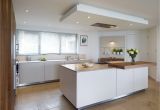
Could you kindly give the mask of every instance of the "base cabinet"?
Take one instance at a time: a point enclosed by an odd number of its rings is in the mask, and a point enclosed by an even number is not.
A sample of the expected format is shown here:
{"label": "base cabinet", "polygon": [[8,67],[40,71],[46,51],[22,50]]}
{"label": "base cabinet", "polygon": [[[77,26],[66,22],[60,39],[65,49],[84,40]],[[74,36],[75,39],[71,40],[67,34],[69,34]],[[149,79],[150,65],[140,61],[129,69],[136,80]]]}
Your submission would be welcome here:
{"label": "base cabinet", "polygon": [[32,62],[34,63],[21,63],[19,66],[20,70],[19,68],[19,74],[20,72],[19,77],[19,83],[22,84],[28,84],[37,82],[41,82],[44,81],[44,64],[42,63],[36,62]]}
{"label": "base cabinet", "polygon": [[134,91],[137,91],[148,88],[148,67],[144,67],[142,68],[135,68],[134,71]]}
{"label": "base cabinet", "polygon": [[112,99],[112,98],[116,97],[116,69],[108,69],[104,70],[100,70],[87,72],[81,72],[77,73],[77,105],[78,109],[80,107],[89,105],[94,103],[99,102],[106,100]]}
{"label": "base cabinet", "polygon": [[59,79],[58,76],[59,65],[64,64],[64,62],[62,61],[47,61],[45,62],[35,62],[23,63],[19,63],[19,84],[31,84],[41,82],[53,80],[55,80]]}
{"label": "base cabinet", "polygon": [[148,88],[148,67],[138,67],[140,68],[124,69],[117,69],[117,96],[127,95],[127,94],[141,90]]}
{"label": "base cabinet", "polygon": [[133,92],[134,84],[134,80],[133,75],[134,77],[134,73],[133,69],[117,69],[117,96],[127,95],[128,94],[132,92]]}
{"label": "base cabinet", "polygon": [[51,80],[55,80],[59,79],[58,74],[59,69],[59,65],[61,65],[65,63],[62,61],[63,62],[59,61],[53,61],[55,62],[49,61],[51,62],[45,62],[45,70],[44,77],[45,81]]}

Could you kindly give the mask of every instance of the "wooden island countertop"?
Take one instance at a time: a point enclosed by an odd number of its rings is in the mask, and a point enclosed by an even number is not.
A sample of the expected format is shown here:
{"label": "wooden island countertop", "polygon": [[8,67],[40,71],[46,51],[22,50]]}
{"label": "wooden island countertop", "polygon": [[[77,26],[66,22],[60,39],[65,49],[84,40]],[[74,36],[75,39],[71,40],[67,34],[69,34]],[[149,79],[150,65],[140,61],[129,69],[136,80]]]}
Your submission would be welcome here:
{"label": "wooden island countertop", "polygon": [[145,67],[149,66],[151,64],[150,62],[138,61],[136,62],[135,63],[135,64],[130,63],[132,62],[115,62],[117,63],[113,62],[115,63],[112,62],[108,64],[94,64],[93,67],[83,67],[82,64],[69,64],[61,65],[61,66],[69,69],[76,72],[77,72],[92,71],[104,69],[109,69],[113,68],[126,69],[134,68]]}
{"label": "wooden island countertop", "polygon": [[69,69],[76,72],[80,72],[91,71],[99,70],[106,69],[114,68],[107,65],[109,64],[94,64],[93,67],[83,67],[82,64],[64,64],[66,65],[61,65],[61,66]]}
{"label": "wooden island countertop", "polygon": [[150,62],[138,61],[134,63],[134,64],[130,62],[126,62],[114,63],[109,63],[109,67],[110,66],[117,68],[124,69],[135,68],[142,67],[149,66]]}

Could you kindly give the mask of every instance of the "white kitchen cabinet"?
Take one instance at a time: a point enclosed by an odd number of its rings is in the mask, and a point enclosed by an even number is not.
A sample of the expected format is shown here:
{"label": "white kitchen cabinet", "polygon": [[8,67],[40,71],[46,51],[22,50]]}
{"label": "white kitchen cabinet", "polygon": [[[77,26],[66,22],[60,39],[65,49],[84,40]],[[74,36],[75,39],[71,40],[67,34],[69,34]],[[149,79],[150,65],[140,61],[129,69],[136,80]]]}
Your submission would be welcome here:
{"label": "white kitchen cabinet", "polygon": [[144,67],[140,68],[135,68],[134,71],[134,91],[137,91],[142,90],[148,88],[148,67]]}
{"label": "white kitchen cabinet", "polygon": [[19,63],[19,83],[22,84],[27,84],[31,83],[40,82],[44,81],[44,63],[38,62],[32,62],[28,63]]}
{"label": "white kitchen cabinet", "polygon": [[99,102],[106,100],[112,99],[112,98],[116,97],[116,69],[106,69],[102,70],[91,71],[83,72],[77,72],[77,106],[80,107],[89,105],[94,103]]}
{"label": "white kitchen cabinet", "polygon": [[116,97],[116,69],[106,69],[90,71],[75,71],[65,67],[60,67],[60,80],[61,90],[62,92],[69,101],[77,108],[83,107],[88,105],[92,104],[106,100]]}
{"label": "white kitchen cabinet", "polygon": [[133,69],[117,69],[117,96],[118,96],[126,95],[133,92],[134,84],[134,76],[133,78],[134,74],[134,73]]}
{"label": "white kitchen cabinet", "polygon": [[46,62],[45,63],[45,68],[44,77],[45,81],[54,80],[55,80],[59,79],[58,75],[59,67],[60,65],[64,64],[64,61],[48,61]]}
{"label": "white kitchen cabinet", "polygon": [[141,90],[149,88],[148,87],[148,67],[138,67],[140,68],[124,69],[117,69],[117,96],[127,95],[127,94]]}

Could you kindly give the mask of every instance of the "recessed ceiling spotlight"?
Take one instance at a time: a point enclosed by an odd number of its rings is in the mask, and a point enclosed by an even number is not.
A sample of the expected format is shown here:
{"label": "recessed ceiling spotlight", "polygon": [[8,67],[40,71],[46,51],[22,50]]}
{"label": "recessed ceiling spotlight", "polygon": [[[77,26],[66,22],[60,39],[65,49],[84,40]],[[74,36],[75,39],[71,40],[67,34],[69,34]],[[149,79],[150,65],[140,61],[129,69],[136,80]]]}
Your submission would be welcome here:
{"label": "recessed ceiling spotlight", "polygon": [[76,23],[77,24],[79,24],[78,20]]}
{"label": "recessed ceiling spotlight", "polygon": [[29,11],[30,10],[26,9],[25,12],[28,13]]}
{"label": "recessed ceiling spotlight", "polygon": [[129,24],[129,26],[133,26],[133,24]]}
{"label": "recessed ceiling spotlight", "polygon": [[86,17],[89,19],[90,19],[90,16]]}

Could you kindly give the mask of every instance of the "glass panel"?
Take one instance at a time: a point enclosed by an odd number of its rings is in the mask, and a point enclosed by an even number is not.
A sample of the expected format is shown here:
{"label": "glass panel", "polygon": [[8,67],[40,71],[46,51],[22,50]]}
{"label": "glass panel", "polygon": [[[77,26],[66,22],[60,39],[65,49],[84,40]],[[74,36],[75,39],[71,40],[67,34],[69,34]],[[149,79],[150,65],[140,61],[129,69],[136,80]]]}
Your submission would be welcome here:
{"label": "glass panel", "polygon": [[39,37],[37,33],[25,31],[20,31],[18,32],[18,36],[19,50],[19,54],[26,55],[34,54],[38,54],[39,48],[38,49],[39,45]]}
{"label": "glass panel", "polygon": [[41,33],[41,54],[54,53],[59,53],[60,49],[60,39],[58,35],[59,34],[53,33],[43,33],[45,32]]}
{"label": "glass panel", "polygon": [[76,36],[76,35],[62,34],[61,37],[61,53],[76,53],[77,48],[76,50],[77,45]]}

